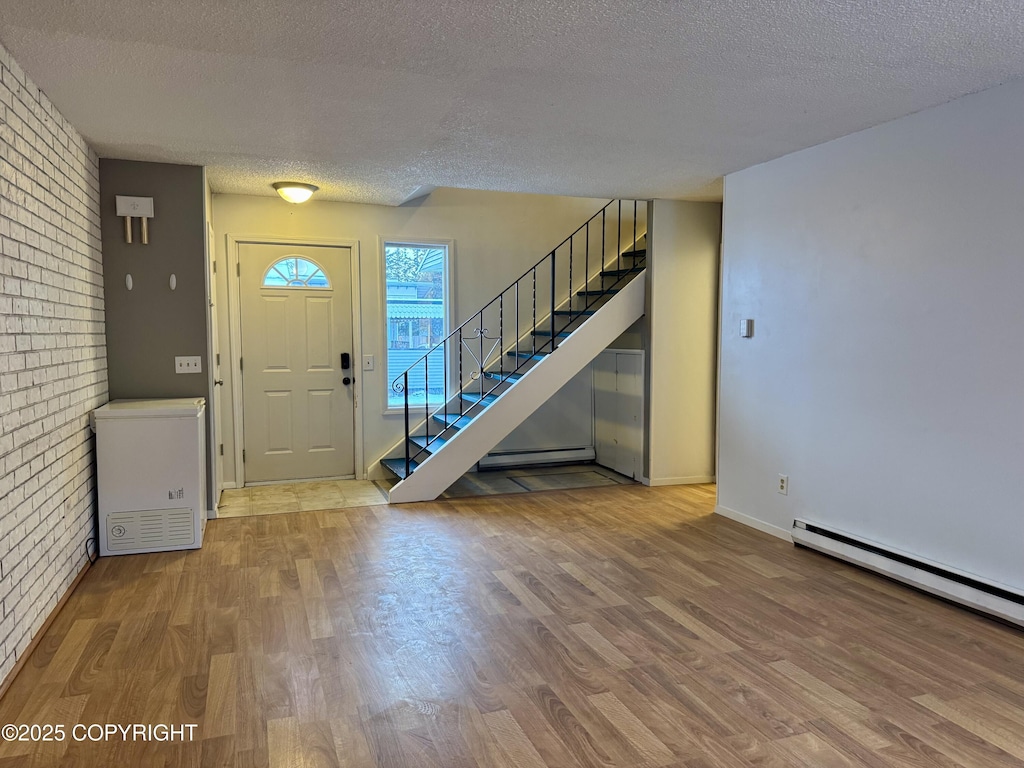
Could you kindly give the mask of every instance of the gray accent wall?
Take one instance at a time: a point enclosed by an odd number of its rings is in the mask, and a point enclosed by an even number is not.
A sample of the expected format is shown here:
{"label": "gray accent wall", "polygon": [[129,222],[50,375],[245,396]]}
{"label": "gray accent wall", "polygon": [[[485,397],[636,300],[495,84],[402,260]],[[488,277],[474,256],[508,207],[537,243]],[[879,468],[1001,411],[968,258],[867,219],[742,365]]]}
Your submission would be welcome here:
{"label": "gray accent wall", "polygon": [[[209,346],[205,199],[206,191],[203,167],[104,159],[100,160],[100,181],[107,354],[110,399],[130,399],[206,397],[208,420],[213,419],[208,368],[210,361]],[[124,220],[116,215],[116,195],[150,197],[154,198],[154,217],[149,223],[149,245],[141,244],[139,221],[135,221],[132,244],[125,242]],[[174,356],[201,356],[204,370],[199,374],[176,374]],[[134,289],[127,290],[125,277],[131,273]],[[210,422],[207,423],[208,451],[212,451]],[[176,289],[172,291],[168,283],[172,274],[176,277]],[[212,502],[213,478],[207,478]]]}

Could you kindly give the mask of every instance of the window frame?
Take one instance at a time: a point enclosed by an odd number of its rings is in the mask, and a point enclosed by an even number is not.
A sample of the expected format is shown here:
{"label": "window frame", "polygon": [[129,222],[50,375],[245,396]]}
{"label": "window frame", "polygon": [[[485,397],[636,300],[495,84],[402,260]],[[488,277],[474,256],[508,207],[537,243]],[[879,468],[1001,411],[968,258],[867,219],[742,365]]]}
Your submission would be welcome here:
{"label": "window frame", "polygon": [[[333,291],[334,287],[321,264],[302,254],[290,254],[274,262],[267,267],[260,282],[260,290],[300,290]],[[289,283],[280,286],[276,285],[267,285],[266,280],[271,271],[276,269],[277,265],[292,259],[307,262],[315,267],[315,272],[319,272],[327,283],[324,287],[306,284],[300,285],[293,285]],[[277,274],[281,274],[279,269]]]}
{"label": "window frame", "polygon": [[[382,413],[386,416],[404,415],[404,406],[394,407],[390,406],[391,379],[388,369],[388,336],[386,247],[408,247],[445,248],[446,252],[443,266],[444,302],[442,338],[446,337],[455,326],[456,309],[455,304],[455,239],[380,236],[378,239],[380,267],[380,296],[382,315],[382,356],[384,379],[384,396]],[[450,369],[451,357],[444,362],[449,371],[448,381],[449,391],[445,393],[445,400],[449,399],[452,391]],[[423,406],[419,405],[415,408],[422,410]]]}

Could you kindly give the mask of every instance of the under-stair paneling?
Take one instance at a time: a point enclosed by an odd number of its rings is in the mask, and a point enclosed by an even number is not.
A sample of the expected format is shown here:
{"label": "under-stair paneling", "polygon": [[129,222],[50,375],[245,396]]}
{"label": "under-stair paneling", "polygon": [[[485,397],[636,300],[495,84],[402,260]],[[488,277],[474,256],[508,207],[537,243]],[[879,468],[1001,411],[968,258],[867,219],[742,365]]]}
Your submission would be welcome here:
{"label": "under-stair paneling", "polygon": [[494,447],[493,452],[542,452],[594,447],[593,419],[593,406],[594,388],[591,367],[587,366],[577,374],[508,436]]}
{"label": "under-stair paneling", "polygon": [[647,279],[649,352],[647,359],[648,385],[646,396],[647,452],[645,463],[646,477],[651,485],[708,482],[715,478],[715,422],[719,256],[721,239],[721,204],[658,200],[652,202],[649,218]]}

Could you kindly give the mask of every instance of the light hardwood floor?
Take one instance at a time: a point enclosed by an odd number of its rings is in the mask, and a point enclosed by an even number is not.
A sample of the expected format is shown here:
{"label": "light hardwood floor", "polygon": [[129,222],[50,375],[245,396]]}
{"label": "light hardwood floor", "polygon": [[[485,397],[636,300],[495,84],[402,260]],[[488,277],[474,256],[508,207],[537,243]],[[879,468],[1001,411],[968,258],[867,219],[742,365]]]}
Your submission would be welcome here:
{"label": "light hardwood floor", "polygon": [[212,521],[202,551],[102,559],[87,575],[0,704],[0,723],[196,723],[196,740],[183,744],[112,741],[104,743],[0,744],[0,768],[48,766],[336,766],[545,768],[789,766],[1024,766],[1024,634],[711,514],[714,487],[616,487],[455,500],[398,507],[381,506]]}

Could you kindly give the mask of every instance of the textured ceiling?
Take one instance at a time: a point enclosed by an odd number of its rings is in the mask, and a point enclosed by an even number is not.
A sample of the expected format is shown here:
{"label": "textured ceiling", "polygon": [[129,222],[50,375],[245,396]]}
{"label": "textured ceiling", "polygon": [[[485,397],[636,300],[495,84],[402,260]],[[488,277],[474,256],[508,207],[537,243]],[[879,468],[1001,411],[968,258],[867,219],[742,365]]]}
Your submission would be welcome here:
{"label": "textured ceiling", "polygon": [[189,0],[0,0],[0,41],[102,156],[207,164],[215,191],[270,195],[273,180],[296,179],[321,185],[321,198],[397,204],[430,185],[610,197],[716,198],[724,174],[1024,75],[1024,17],[1019,0],[907,0],[869,3],[815,0]]}

